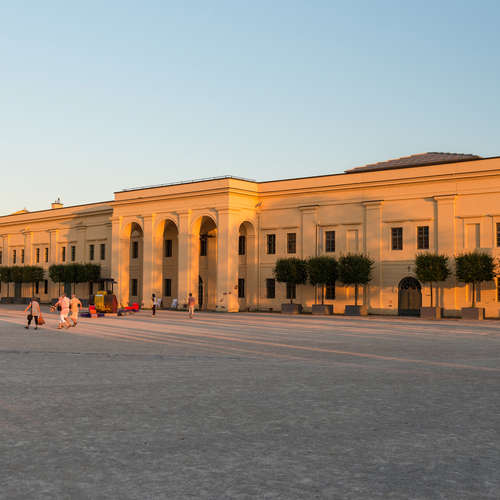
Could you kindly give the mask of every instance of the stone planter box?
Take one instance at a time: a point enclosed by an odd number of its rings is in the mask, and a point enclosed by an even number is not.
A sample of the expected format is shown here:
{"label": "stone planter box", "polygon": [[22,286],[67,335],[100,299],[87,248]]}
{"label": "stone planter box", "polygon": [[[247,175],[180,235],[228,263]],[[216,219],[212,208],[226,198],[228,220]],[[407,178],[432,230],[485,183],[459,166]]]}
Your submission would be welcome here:
{"label": "stone planter box", "polygon": [[286,303],[281,305],[281,312],[287,314],[298,314],[302,313],[302,305],[300,304],[294,304]]}
{"label": "stone planter box", "polygon": [[442,317],[442,308],[440,307],[421,307],[420,312],[420,317],[424,319],[434,320],[441,319]]}
{"label": "stone planter box", "polygon": [[359,306],[351,305],[346,305],[345,308],[344,315],[351,316],[366,316],[368,315],[368,311],[367,306],[363,305],[357,305]]}
{"label": "stone planter box", "polygon": [[334,310],[333,305],[312,304],[312,314],[315,315],[332,315]]}
{"label": "stone planter box", "polygon": [[466,308],[462,308],[461,311],[461,315],[462,319],[473,320],[483,320],[485,316],[485,310],[484,308],[472,307],[468,307]]}

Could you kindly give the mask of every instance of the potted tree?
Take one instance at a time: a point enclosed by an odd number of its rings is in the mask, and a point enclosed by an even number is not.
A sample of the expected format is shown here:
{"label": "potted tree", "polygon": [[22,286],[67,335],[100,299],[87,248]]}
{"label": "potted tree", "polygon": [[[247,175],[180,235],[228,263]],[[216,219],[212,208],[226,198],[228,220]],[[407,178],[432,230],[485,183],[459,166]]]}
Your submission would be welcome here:
{"label": "potted tree", "polygon": [[315,257],[311,257],[307,262],[307,269],[309,277],[309,282],[316,287],[320,287],[321,295],[321,304],[312,304],[312,314],[323,315],[329,315],[333,314],[333,305],[330,304],[324,305],[325,290],[325,286],[329,284],[334,284],[337,278],[337,262],[335,258],[327,256],[319,256]]}
{"label": "potted tree", "polygon": [[456,275],[457,279],[462,282],[467,283],[472,285],[471,303],[471,307],[462,308],[462,319],[469,319],[480,320],[484,319],[484,308],[480,308],[476,307],[476,291],[481,282],[493,280],[495,269],[495,261],[489,254],[482,252],[470,252],[455,257]]}
{"label": "potted tree", "polygon": [[22,290],[21,286],[23,282],[24,276],[24,271],[23,266],[12,266],[10,269],[10,276],[11,282],[15,283],[15,289],[13,303],[23,303],[26,301],[22,297]]}
{"label": "potted tree", "polygon": [[290,292],[289,296],[290,300],[290,304],[282,304],[281,309],[281,313],[298,314],[302,312],[302,305],[293,303],[294,294],[292,293],[295,289],[296,285],[305,284],[307,279],[307,266],[304,260],[296,258],[277,259],[273,273],[277,281],[283,283],[287,283],[287,288]]}
{"label": "potted tree", "polygon": [[442,308],[438,307],[434,307],[433,296],[433,283],[441,282],[446,280],[450,274],[450,271],[448,265],[448,256],[429,253],[418,254],[415,260],[416,274],[418,279],[424,283],[429,283],[430,289],[430,306],[426,307],[421,307],[420,312],[421,317],[427,319],[441,319],[442,315]]}
{"label": "potted tree", "polygon": [[31,283],[32,287],[32,291],[31,293],[34,297],[34,284],[44,279],[44,271],[42,267],[36,266],[25,266],[23,269],[23,282],[27,283]]}
{"label": "potted tree", "polygon": [[7,297],[3,297],[2,300],[3,303],[11,303],[10,293],[10,289],[9,285],[11,282],[11,268],[7,266],[1,266],[0,269],[0,282],[5,283],[7,286]]}
{"label": "potted tree", "polygon": [[374,262],[368,257],[362,254],[349,254],[344,256],[340,257],[338,267],[340,281],[345,285],[354,285],[355,289],[355,305],[347,305],[343,314],[347,315],[357,316],[361,315],[367,315],[368,313],[366,305],[358,306],[358,289],[359,285],[367,285],[371,279],[372,271]]}
{"label": "potted tree", "polygon": [[[59,287],[58,296],[62,295],[61,294],[61,284],[65,279],[65,266],[60,264],[54,264],[49,267],[49,277],[54,283],[58,283],[58,289]],[[58,299],[52,299],[52,303],[56,303]]]}

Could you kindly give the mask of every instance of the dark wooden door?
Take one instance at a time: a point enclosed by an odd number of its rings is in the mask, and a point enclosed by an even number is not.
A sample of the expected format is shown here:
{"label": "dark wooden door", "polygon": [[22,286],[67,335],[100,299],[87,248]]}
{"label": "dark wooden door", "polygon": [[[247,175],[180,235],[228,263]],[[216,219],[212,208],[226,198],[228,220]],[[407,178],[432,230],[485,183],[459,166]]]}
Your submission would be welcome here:
{"label": "dark wooden door", "polygon": [[421,286],[418,280],[412,277],[406,277],[399,283],[398,304],[398,314],[402,316],[419,316],[422,302]]}

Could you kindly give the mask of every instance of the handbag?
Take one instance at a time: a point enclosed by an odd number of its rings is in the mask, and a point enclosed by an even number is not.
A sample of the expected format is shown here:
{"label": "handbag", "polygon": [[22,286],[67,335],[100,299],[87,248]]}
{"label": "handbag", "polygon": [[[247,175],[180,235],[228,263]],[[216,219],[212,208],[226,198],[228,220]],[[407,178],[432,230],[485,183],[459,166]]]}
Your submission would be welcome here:
{"label": "handbag", "polygon": [[44,325],[46,323],[41,313],[40,313],[38,317],[38,323],[39,327],[40,325]]}

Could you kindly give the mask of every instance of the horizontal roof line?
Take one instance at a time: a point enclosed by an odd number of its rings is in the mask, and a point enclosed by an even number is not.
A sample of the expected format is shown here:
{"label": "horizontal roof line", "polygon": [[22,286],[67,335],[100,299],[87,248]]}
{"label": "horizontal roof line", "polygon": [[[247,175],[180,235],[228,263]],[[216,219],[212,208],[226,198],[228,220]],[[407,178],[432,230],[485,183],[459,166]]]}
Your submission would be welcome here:
{"label": "horizontal roof line", "polygon": [[250,179],[236,176],[229,175],[224,176],[218,176],[179,181],[167,183],[152,185],[138,187],[126,188],[116,192],[126,192],[140,190],[158,188],[178,185],[198,183],[203,182],[216,180],[229,179],[234,179],[254,183],[258,182],[254,179]]}

